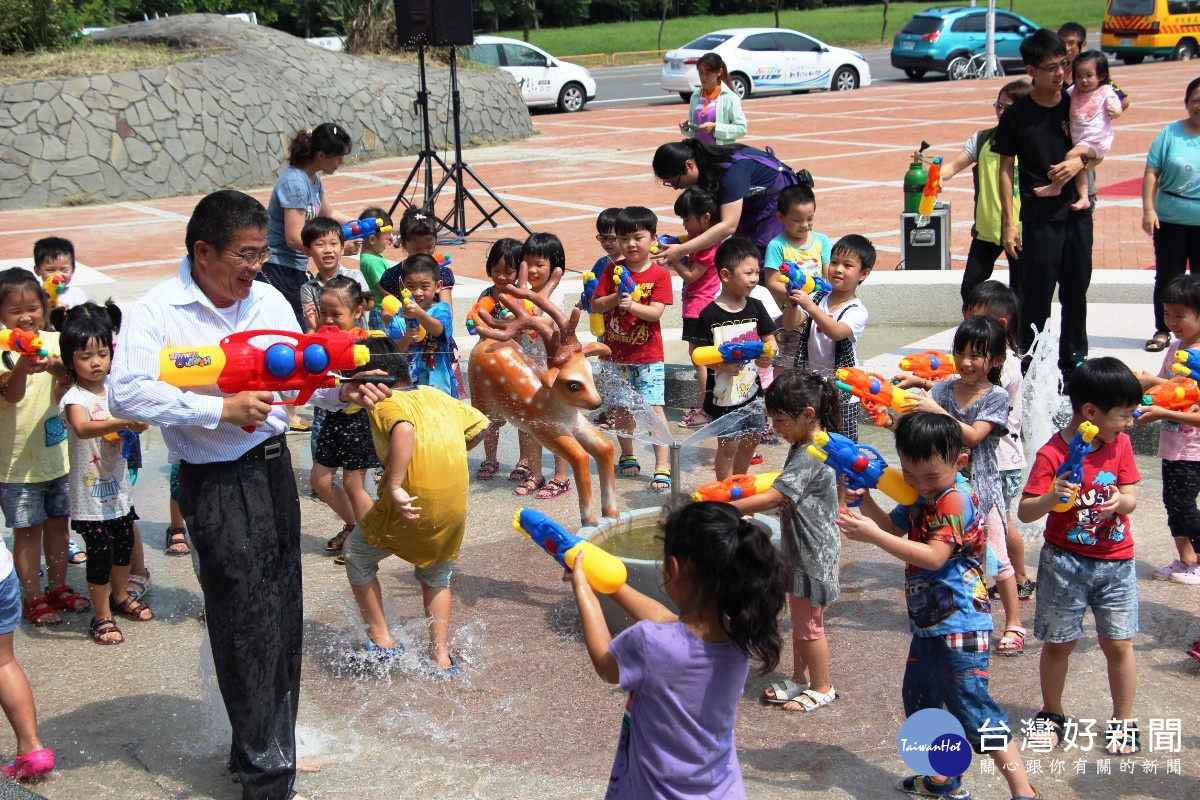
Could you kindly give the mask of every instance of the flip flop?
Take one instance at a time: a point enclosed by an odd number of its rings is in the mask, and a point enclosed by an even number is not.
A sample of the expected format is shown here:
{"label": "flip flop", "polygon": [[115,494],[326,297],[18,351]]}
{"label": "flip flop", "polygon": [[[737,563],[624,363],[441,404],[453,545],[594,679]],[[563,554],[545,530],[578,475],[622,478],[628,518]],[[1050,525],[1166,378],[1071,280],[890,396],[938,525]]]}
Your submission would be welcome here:
{"label": "flip flop", "polygon": [[76,547],[76,543],[73,539],[68,542],[68,563],[72,565],[81,565],[87,562],[88,558],[86,552]]}

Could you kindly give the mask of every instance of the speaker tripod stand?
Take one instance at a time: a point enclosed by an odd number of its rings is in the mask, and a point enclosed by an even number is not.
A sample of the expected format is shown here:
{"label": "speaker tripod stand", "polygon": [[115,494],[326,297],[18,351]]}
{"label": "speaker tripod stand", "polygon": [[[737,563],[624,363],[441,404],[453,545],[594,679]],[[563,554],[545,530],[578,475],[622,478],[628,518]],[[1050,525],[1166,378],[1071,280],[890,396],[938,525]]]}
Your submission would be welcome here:
{"label": "speaker tripod stand", "polygon": [[[530,235],[533,231],[470,167],[462,158],[460,114],[461,106],[457,68],[457,48],[451,46],[449,60],[452,128],[455,160],[449,167],[432,148],[432,138],[429,117],[429,99],[425,63],[425,45],[418,45],[418,62],[419,88],[415,104],[420,107],[423,141],[423,149],[389,210],[390,216],[402,202],[406,207],[416,205],[405,197],[414,180],[423,172],[424,200],[422,208],[435,219],[438,227],[459,238],[466,238],[485,223],[498,228],[496,217],[503,211]],[[449,213],[439,217],[435,208],[435,202],[447,185],[453,181],[453,204]],[[491,211],[487,210],[465,184],[467,176],[473,180],[481,191],[497,205]],[[466,204],[469,200],[482,218],[472,226],[467,227]],[[433,187],[433,166],[436,162],[444,173],[440,182]]]}

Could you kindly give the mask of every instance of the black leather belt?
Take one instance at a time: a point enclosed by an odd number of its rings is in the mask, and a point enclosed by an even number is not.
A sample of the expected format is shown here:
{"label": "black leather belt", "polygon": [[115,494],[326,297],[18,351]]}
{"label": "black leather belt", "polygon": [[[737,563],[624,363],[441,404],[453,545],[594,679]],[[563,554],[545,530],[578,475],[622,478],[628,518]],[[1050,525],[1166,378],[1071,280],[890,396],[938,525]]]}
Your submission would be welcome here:
{"label": "black leather belt", "polygon": [[245,452],[239,458],[235,459],[235,463],[249,462],[263,460],[272,460],[281,456],[286,450],[286,440],[284,435],[280,434],[269,439]]}

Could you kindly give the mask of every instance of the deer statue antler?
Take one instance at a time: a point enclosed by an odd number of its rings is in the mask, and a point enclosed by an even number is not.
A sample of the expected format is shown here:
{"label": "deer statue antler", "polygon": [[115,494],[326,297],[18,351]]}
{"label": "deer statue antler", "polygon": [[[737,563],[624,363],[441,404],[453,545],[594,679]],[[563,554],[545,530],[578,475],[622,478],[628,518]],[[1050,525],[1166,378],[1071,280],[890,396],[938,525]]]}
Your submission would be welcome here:
{"label": "deer statue antler", "polygon": [[[513,314],[512,320],[496,320],[481,309],[479,315],[485,324],[476,326],[481,337],[502,341],[512,340],[521,330],[531,330],[541,336],[545,347],[548,366],[561,366],[583,348],[575,335],[581,311],[576,307],[568,318],[549,298],[529,289],[511,285],[495,299]],[[521,300],[530,302],[544,313],[550,320],[529,314]]]}

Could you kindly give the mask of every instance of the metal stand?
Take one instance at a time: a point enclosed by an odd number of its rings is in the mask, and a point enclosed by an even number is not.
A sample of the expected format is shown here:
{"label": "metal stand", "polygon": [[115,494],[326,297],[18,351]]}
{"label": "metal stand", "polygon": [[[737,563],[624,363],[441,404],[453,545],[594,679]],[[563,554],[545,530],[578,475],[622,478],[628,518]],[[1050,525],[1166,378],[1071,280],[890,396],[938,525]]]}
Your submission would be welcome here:
{"label": "metal stand", "polygon": [[[418,48],[420,87],[416,103],[422,107],[424,146],[418,160],[391,208],[389,214],[402,202],[407,206],[412,205],[404,196],[415,175],[424,167],[425,171],[425,200],[423,206],[436,221],[439,228],[444,228],[456,237],[465,238],[486,223],[498,228],[496,216],[503,211],[529,234],[533,233],[532,229],[511,210],[462,159],[460,113],[461,109],[457,69],[457,48],[450,47],[450,71],[451,109],[455,158],[452,166],[447,166],[437,154],[432,151],[424,57],[424,45]],[[452,210],[439,218],[434,210],[435,200],[452,180],[454,185]],[[478,186],[497,206],[489,213],[464,184],[464,176],[472,178]],[[468,229],[465,210],[468,200],[483,218]],[[432,187],[432,161],[437,162],[445,173],[436,187]]]}
{"label": "metal stand", "polygon": [[416,205],[406,197],[409,188],[420,173],[424,170],[424,200],[421,207],[432,209],[432,200],[436,193],[432,190],[433,184],[433,162],[437,163],[444,172],[450,169],[432,148],[432,139],[429,115],[429,94],[427,86],[425,63],[425,45],[419,44],[418,50],[419,87],[414,104],[419,110],[422,124],[423,146],[413,167],[388,211],[389,216],[393,216],[397,207],[403,203],[406,208]]}

